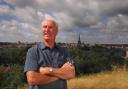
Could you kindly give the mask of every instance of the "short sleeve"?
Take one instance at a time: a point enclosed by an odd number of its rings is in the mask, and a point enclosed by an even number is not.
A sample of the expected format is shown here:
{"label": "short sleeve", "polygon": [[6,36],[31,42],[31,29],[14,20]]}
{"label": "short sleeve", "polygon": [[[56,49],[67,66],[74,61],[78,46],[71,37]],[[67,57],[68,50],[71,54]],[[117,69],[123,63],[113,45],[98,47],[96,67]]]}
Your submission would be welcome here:
{"label": "short sleeve", "polygon": [[27,53],[25,64],[24,69],[25,74],[27,71],[37,71],[38,69],[38,62],[37,53],[35,48],[30,48]]}

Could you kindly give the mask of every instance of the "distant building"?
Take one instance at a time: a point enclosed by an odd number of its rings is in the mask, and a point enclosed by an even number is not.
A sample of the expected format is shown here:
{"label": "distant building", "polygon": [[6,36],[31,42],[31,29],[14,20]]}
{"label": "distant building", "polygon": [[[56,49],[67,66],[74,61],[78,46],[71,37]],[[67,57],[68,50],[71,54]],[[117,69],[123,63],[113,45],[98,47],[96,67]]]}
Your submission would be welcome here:
{"label": "distant building", "polygon": [[[123,50],[123,57],[127,59],[128,59],[128,44],[99,44],[99,43],[92,45],[88,43],[89,44],[85,43],[87,44],[81,42],[81,38],[79,33],[78,40],[78,42],[76,43],[58,43],[63,47],[70,48],[74,48],[79,47],[77,48],[82,47],[88,46],[87,47],[95,46],[99,46],[109,48],[109,49],[114,48]],[[8,42],[0,42],[0,48],[16,48],[14,47],[19,48],[29,48],[33,46],[38,43],[40,42],[26,43],[28,42],[24,43],[23,43],[19,41],[19,42],[14,43]]]}

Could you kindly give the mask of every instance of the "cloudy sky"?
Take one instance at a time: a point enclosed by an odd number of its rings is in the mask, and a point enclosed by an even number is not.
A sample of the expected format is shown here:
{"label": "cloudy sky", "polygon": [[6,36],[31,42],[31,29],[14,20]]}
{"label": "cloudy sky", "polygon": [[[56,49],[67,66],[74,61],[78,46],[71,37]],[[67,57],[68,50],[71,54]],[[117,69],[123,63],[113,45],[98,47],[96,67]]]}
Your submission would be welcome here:
{"label": "cloudy sky", "polygon": [[15,42],[19,41],[24,42],[35,42],[41,41],[42,38],[41,33],[41,21],[46,18],[51,18],[56,20],[59,24],[59,33],[57,37],[57,42],[77,42],[79,33],[81,37],[81,41],[87,43],[110,43],[119,44],[123,43],[124,44],[128,44],[128,0],[0,0],[0,42]]}

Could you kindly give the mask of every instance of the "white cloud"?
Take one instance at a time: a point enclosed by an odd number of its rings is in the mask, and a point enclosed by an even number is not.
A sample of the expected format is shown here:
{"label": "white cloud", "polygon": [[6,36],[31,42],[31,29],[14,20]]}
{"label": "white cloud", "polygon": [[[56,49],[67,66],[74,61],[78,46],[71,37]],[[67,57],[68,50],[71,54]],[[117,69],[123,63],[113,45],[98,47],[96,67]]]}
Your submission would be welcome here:
{"label": "white cloud", "polygon": [[0,5],[0,15],[8,14],[12,11],[9,10],[12,10],[8,7],[10,6],[5,5]]}
{"label": "white cloud", "polygon": [[[97,41],[108,43],[106,42],[111,42],[115,41],[119,42],[121,38],[122,39],[126,39],[127,41],[127,36],[123,34],[128,33],[128,0],[4,0],[8,3],[14,6],[14,10],[7,5],[0,5],[0,15],[4,15],[4,14],[16,17],[16,19],[9,21],[8,20],[5,24],[1,25],[1,29],[4,33],[4,29],[9,29],[16,34],[20,34],[17,36],[24,35],[29,42],[30,37],[34,37],[34,39],[32,40],[41,39],[36,35],[40,33],[39,32],[41,20],[47,17],[53,18],[56,19],[59,24],[60,27],[59,27],[61,35],[59,35],[57,39],[60,41],[69,41],[67,42],[74,41],[78,38],[78,32],[83,34],[82,35],[82,39],[83,41],[94,42],[99,42]],[[101,19],[101,16],[106,16],[108,19],[104,21],[103,22],[104,18]],[[75,31],[77,27],[78,30],[79,28],[79,31]],[[0,22],[1,24],[4,22]],[[6,34],[8,33],[10,32],[6,32]],[[71,39],[67,38],[70,37]],[[117,40],[114,39],[117,38]],[[16,20],[18,19],[19,21]]]}
{"label": "white cloud", "polygon": [[18,16],[16,17],[24,21],[29,21],[34,22],[36,19],[37,14],[35,10],[33,8],[29,7],[24,7],[26,8],[17,8],[13,11],[12,12],[13,15]]}
{"label": "white cloud", "polygon": [[20,23],[14,20],[10,21],[2,21],[1,20],[0,25],[2,28],[0,28],[0,30],[1,34],[4,34],[2,35],[0,35],[0,37],[4,38],[0,40],[4,40],[4,39],[8,41],[13,41],[11,42],[20,40],[23,41],[37,41],[35,40],[39,41],[41,39],[36,39],[39,38],[41,36],[40,32],[41,31],[32,25],[27,23]]}

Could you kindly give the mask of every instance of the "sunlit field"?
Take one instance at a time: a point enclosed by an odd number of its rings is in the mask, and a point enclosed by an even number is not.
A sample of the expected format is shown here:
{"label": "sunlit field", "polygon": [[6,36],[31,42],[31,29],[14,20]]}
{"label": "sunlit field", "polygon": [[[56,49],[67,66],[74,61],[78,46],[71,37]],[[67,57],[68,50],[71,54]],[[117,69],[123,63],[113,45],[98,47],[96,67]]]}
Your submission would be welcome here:
{"label": "sunlit field", "polygon": [[[109,72],[108,71],[106,72],[97,73],[97,74],[84,75],[78,78],[73,78],[75,79],[68,80],[68,89],[128,89],[128,71],[127,71],[123,69],[116,69],[116,70]],[[28,89],[25,87],[18,87],[18,89]]]}
{"label": "sunlit field", "polygon": [[111,72],[104,72],[96,74],[85,76],[84,76],[70,80],[68,81],[68,85],[69,89],[128,89],[128,71],[122,69],[119,69],[115,70]]}

